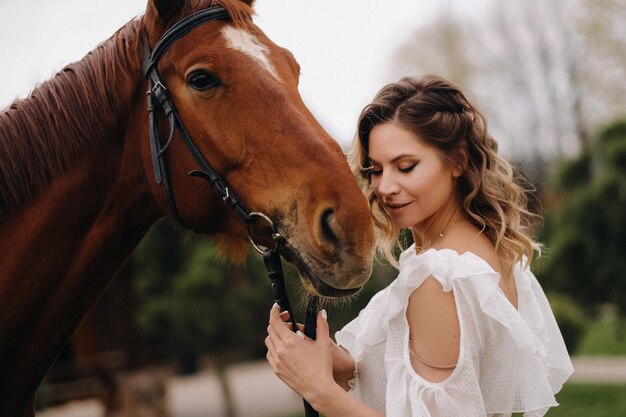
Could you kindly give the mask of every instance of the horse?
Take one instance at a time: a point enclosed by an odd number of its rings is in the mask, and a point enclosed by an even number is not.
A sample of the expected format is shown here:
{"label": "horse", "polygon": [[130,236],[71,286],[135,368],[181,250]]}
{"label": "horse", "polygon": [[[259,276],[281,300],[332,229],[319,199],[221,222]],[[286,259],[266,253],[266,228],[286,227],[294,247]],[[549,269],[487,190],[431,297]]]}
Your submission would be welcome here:
{"label": "horse", "polygon": [[[200,24],[171,44],[155,67],[198,151],[251,211],[264,213],[287,243],[277,249],[298,271],[302,285],[310,294],[326,297],[340,297],[356,293],[371,274],[374,233],[367,202],[354,179],[340,146],[325,132],[306,107],[298,92],[299,66],[291,53],[272,42],[252,21],[253,0],[148,0],[145,13],[126,24],[82,59],[71,64],[0,113],[0,338],[0,416],[34,416],[34,394],[58,353],[154,223],[167,216],[176,217],[187,229],[215,237],[222,251],[238,258],[247,251],[248,228],[204,179],[186,174],[197,169],[197,162],[177,130],[159,152],[169,174],[169,193],[155,177],[146,95],[149,85],[141,66],[146,46],[153,48],[164,32],[181,20],[210,7],[221,6],[230,17]],[[159,112],[152,127],[167,132],[165,116]],[[259,244],[272,245],[271,237],[255,236]]]}

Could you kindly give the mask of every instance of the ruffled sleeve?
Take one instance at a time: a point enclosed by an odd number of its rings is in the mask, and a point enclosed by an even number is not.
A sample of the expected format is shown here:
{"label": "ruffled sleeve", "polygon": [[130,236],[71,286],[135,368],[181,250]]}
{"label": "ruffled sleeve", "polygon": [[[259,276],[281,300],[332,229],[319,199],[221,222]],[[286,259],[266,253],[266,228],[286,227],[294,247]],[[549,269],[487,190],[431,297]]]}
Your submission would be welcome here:
{"label": "ruffled sleeve", "polygon": [[543,416],[550,408],[558,405],[554,396],[573,372],[573,367],[559,329],[547,299],[539,283],[531,271],[520,264],[515,267],[514,274],[518,295],[519,310],[503,308],[497,299],[505,295],[492,294],[481,302],[481,309],[493,320],[486,325],[490,340],[485,345],[481,367],[481,387],[488,409],[495,410],[499,409],[521,412],[527,417]]}
{"label": "ruffled sleeve", "polygon": [[[514,272],[518,295],[519,311],[510,303],[498,285],[499,275],[482,259],[468,252],[461,255],[451,250],[430,250],[417,256],[412,246],[400,256],[400,275],[386,289],[378,293],[356,319],[335,335],[337,342],[350,352],[358,366],[358,376],[351,382],[352,394],[389,417],[483,416],[490,414],[524,412],[527,417],[543,416],[548,408],[557,405],[554,395],[562,386],[573,370],[561,336],[546,298],[537,280],[529,270],[517,267]],[[453,290],[461,329],[461,347],[458,365],[444,382],[435,383],[425,380],[413,370],[408,353],[408,324],[405,316],[409,294],[429,276],[436,278],[446,292]]]}

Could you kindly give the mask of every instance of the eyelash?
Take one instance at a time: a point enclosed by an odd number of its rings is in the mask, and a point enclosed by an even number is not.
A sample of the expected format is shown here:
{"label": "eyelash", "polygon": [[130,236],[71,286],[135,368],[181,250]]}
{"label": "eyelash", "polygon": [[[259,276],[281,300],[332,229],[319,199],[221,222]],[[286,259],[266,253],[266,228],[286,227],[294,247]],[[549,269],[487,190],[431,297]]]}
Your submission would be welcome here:
{"label": "eyelash", "polygon": [[[406,168],[397,168],[403,173],[408,173],[410,172],[416,167],[417,163],[414,164]],[[372,168],[370,168],[369,171],[369,175],[372,176],[378,176],[378,175],[382,174],[383,170],[375,170]]]}
{"label": "eyelash", "polygon": [[412,171],[415,167],[417,164],[418,163],[414,163],[414,164],[406,168],[399,168],[400,171],[404,173],[408,173]]}

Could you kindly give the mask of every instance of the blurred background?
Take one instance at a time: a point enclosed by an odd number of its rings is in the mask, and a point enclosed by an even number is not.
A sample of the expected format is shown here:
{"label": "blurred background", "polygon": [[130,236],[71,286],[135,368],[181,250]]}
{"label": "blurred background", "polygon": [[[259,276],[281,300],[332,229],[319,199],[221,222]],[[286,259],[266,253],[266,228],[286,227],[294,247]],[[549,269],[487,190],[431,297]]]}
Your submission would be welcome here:
{"label": "blurred background", "polygon": [[[534,186],[533,205],[545,218],[533,232],[547,246],[544,255],[533,267],[547,293],[577,370],[557,398],[561,405],[547,416],[626,416],[626,71],[626,0],[507,0],[445,0],[343,1],[257,0],[255,21],[273,41],[290,49],[302,66],[301,92],[306,103],[327,130],[347,150],[352,139],[357,116],[379,88],[405,75],[439,74],[463,86],[486,115],[503,153]],[[212,241],[179,229],[166,220],[155,226],[63,351],[38,392],[39,416],[170,416],[287,417],[300,415],[301,401],[278,382],[264,363],[266,318],[273,298],[260,257],[252,253],[242,268],[219,263]],[[98,2],[85,0],[0,2],[0,56],[12,58],[0,60],[0,108],[23,96],[68,63],[77,60],[145,8],[144,0]],[[328,307],[331,326],[336,330],[353,318],[374,294],[395,278],[395,270],[381,263],[355,302]],[[299,298],[298,278],[288,271],[287,280],[294,304]]]}

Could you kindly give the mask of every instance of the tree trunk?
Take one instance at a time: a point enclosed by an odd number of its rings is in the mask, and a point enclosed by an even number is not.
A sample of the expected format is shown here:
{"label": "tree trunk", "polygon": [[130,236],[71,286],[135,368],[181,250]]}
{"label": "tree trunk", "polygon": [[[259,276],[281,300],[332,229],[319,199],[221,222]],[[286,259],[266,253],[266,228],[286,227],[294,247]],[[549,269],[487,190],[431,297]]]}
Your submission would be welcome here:
{"label": "tree trunk", "polygon": [[226,359],[220,355],[217,355],[216,369],[220,385],[224,402],[224,417],[236,417],[234,402],[227,375],[227,371],[228,363]]}

